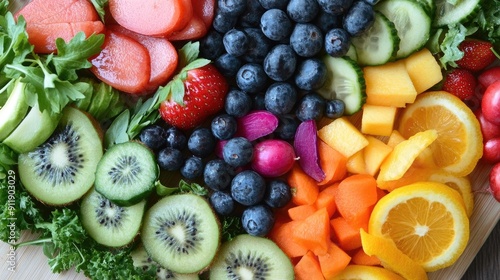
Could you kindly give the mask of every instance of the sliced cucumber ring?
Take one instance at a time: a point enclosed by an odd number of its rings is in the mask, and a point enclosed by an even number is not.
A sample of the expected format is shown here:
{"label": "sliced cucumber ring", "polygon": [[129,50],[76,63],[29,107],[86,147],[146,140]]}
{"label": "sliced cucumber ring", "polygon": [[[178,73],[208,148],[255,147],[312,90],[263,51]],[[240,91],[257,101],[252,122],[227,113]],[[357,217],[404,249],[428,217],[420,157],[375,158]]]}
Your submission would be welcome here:
{"label": "sliced cucumber ring", "polygon": [[479,4],[481,0],[458,0],[456,5],[452,5],[446,0],[436,0],[435,3],[436,7],[436,11],[434,20],[433,25],[436,27],[440,27],[458,23],[463,22],[469,19],[474,16],[479,9],[480,5]]}

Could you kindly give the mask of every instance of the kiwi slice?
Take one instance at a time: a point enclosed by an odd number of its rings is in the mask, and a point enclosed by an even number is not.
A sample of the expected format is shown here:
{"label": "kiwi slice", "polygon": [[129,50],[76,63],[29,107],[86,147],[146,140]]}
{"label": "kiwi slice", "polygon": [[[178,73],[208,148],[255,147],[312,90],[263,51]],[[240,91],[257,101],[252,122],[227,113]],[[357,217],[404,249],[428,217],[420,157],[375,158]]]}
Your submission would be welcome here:
{"label": "kiwi slice", "polygon": [[48,140],[30,152],[20,154],[18,162],[19,174],[21,180],[27,191],[40,201],[49,205],[66,205],[82,197],[92,186],[94,182],[96,167],[103,154],[103,148],[100,129],[89,115],[79,109],[68,107],[63,110],[61,119],[56,130]]}
{"label": "kiwi slice", "polygon": [[134,266],[140,268],[145,272],[150,270],[154,266],[156,269],[156,279],[161,280],[200,280],[198,273],[182,274],[176,273],[168,269],[163,268],[159,264],[152,260],[144,248],[141,244],[132,251],[131,254]]}
{"label": "kiwi slice", "polygon": [[147,211],[143,221],[143,226],[141,232],[141,237],[143,245],[151,258],[161,266],[177,273],[189,274],[190,273],[198,273],[208,267],[214,258],[220,243],[220,225],[218,220],[207,201],[198,195],[186,193],[168,196],[161,199],[157,202]]}
{"label": "kiwi slice", "polygon": [[230,280],[243,279],[259,279],[263,280],[272,279],[294,279],[294,270],[291,261],[281,249],[272,241],[264,237],[259,237],[246,234],[242,234],[223,244],[215,260],[210,269],[210,279],[226,279]]}
{"label": "kiwi slice", "polygon": [[127,206],[132,205],[142,200],[151,192],[158,177],[159,169],[152,151],[139,142],[130,141],[114,145],[108,149],[99,162],[97,168],[95,182],[95,187],[97,191],[115,203],[122,206]]}
{"label": "kiwi slice", "polygon": [[144,200],[134,205],[126,207],[116,205],[102,195],[97,192],[92,188],[82,199],[80,207],[81,214],[80,215],[82,225],[87,232],[96,242],[109,247],[120,247],[125,246],[131,243],[137,235],[140,229],[143,216],[145,211],[146,201]]}

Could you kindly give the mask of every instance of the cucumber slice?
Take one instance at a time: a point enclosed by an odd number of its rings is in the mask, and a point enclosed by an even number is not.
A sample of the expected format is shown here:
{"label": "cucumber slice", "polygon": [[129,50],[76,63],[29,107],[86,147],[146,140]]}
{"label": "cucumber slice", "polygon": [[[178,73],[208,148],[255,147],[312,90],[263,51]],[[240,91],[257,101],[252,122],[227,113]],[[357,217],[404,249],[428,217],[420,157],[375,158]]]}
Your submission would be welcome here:
{"label": "cucumber slice", "polygon": [[146,197],[154,189],[154,184],[158,177],[159,169],[153,153],[144,145],[138,142],[126,142],[117,144],[108,149],[104,155],[98,163],[95,178],[95,186],[96,190],[114,203],[123,206],[133,205]]}
{"label": "cucumber slice", "polygon": [[325,54],[322,59],[327,67],[327,79],[324,86],[318,90],[318,93],[327,99],[339,99],[343,101],[345,105],[345,115],[351,115],[359,111],[362,107],[366,100],[365,85],[362,68],[356,62],[348,57],[333,57]]}
{"label": "cucumber slice", "polygon": [[358,59],[358,63],[362,65],[378,65],[383,64],[394,59],[399,47],[400,40],[397,33],[394,23],[388,20],[386,16],[379,12],[375,12],[374,24],[362,35],[358,37],[353,37],[351,41],[357,51]]}
{"label": "cucumber slice", "polygon": [[441,27],[462,22],[467,20],[474,16],[480,8],[479,4],[481,0],[457,0],[456,5],[452,5],[446,0],[435,0],[436,10],[434,19],[433,24],[434,27]]}
{"label": "cucumber slice", "polygon": [[421,49],[426,43],[430,36],[431,24],[432,20],[426,11],[423,5],[412,0],[385,0],[375,5],[375,10],[379,11],[385,15],[389,20],[393,22],[400,38],[399,49],[396,56],[397,59],[404,58]]}

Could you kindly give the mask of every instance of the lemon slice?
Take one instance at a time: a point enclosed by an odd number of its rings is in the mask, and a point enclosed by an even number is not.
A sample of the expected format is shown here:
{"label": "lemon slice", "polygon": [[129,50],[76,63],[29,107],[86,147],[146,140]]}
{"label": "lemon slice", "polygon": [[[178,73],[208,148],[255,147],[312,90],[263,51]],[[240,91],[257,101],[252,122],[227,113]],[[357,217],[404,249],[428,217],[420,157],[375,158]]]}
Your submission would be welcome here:
{"label": "lemon slice", "polygon": [[[401,251],[399,250],[391,239],[367,233],[363,228],[360,231],[363,251],[370,256],[374,255],[379,258],[383,267],[399,275],[408,280],[423,280],[428,279],[427,275],[423,267]],[[371,279],[370,277],[365,279]]]}
{"label": "lemon slice", "polygon": [[469,238],[469,220],[460,194],[455,190],[444,184],[435,182],[417,182],[394,190],[382,198],[375,206],[369,219],[369,232],[374,235],[387,237],[392,240],[401,251],[423,267],[427,271],[434,271],[448,266],[454,263],[464,250]]}
{"label": "lemon slice", "polygon": [[438,135],[436,130],[431,129],[425,131],[417,132],[406,140],[404,140],[397,144],[392,151],[383,162],[381,166],[377,181],[386,181],[397,180],[403,177],[406,172],[410,167],[418,156],[430,145],[437,139]]}
{"label": "lemon slice", "polygon": [[420,94],[413,103],[402,110],[398,129],[403,137],[408,138],[418,132],[433,129],[438,132],[438,138],[430,146],[433,155],[434,163],[443,170],[459,176],[464,176],[470,174],[482,156],[482,136],[479,122],[474,114],[466,104],[454,95],[444,91],[433,91]]}
{"label": "lemon slice", "polygon": [[384,280],[404,280],[404,278],[393,272],[389,270],[382,267],[375,266],[361,265],[348,265],[342,272],[331,279],[332,280],[350,280],[361,279]]}

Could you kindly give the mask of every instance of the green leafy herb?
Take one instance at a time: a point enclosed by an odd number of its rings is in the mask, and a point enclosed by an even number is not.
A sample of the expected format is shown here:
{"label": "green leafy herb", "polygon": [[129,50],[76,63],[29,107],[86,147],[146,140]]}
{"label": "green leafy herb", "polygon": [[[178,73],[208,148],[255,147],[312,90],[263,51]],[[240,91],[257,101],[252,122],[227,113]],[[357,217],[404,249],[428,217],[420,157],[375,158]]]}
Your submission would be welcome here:
{"label": "green leafy herb", "polygon": [[241,234],[245,234],[246,233],[242,226],[241,222],[241,218],[236,216],[224,216],[221,221],[222,225],[222,240],[225,241],[229,241]]}
{"label": "green leafy herb", "polygon": [[[183,104],[184,85],[183,82],[187,76],[187,71],[207,65],[210,61],[206,59],[202,59],[198,58],[199,52],[199,42],[188,42],[178,51],[179,59],[178,74],[166,85],[158,89],[153,96],[145,101],[139,100],[131,112],[123,113],[120,119],[117,118],[110,126],[114,129],[106,131],[105,139],[106,147],[133,139],[138,135],[143,128],[156,122],[160,117],[158,112],[161,102],[169,98],[173,98],[178,104]],[[128,121],[123,118],[129,113]]]}
{"label": "green leafy herb", "polygon": [[105,22],[105,8],[108,4],[109,1],[107,0],[91,0],[91,2],[94,6],[101,20],[101,21]]}

